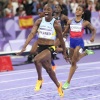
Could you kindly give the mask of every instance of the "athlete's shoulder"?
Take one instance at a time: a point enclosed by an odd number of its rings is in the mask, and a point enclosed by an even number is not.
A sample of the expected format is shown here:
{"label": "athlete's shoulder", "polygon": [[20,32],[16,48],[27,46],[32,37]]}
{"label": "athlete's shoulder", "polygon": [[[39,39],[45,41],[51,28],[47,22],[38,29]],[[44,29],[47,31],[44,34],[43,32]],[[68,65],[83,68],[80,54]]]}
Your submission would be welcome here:
{"label": "athlete's shoulder", "polygon": [[56,18],[52,17],[51,23],[52,21],[54,23],[56,20]]}
{"label": "athlete's shoulder", "polygon": [[42,23],[42,18],[40,18],[36,20],[35,25],[40,25],[41,21]]}
{"label": "athlete's shoulder", "polygon": [[41,22],[43,18],[43,17],[41,18],[40,18],[36,21]]}
{"label": "athlete's shoulder", "polygon": [[86,26],[90,24],[90,22],[86,20],[83,21],[84,26]]}
{"label": "athlete's shoulder", "polygon": [[61,23],[60,25],[56,19],[54,22],[54,27],[57,31],[57,29],[61,29]]}
{"label": "athlete's shoulder", "polygon": [[54,25],[55,26],[59,26],[60,25],[56,19],[55,18]]}

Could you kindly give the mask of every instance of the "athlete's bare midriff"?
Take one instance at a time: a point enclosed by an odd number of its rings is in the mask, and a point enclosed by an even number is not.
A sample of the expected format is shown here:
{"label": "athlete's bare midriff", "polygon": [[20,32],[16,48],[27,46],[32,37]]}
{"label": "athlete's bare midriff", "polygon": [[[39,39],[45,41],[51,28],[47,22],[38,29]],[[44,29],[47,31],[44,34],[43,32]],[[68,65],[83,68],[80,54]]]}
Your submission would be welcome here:
{"label": "athlete's bare midriff", "polygon": [[43,45],[54,45],[54,40],[45,39],[41,38],[38,38],[38,44]]}

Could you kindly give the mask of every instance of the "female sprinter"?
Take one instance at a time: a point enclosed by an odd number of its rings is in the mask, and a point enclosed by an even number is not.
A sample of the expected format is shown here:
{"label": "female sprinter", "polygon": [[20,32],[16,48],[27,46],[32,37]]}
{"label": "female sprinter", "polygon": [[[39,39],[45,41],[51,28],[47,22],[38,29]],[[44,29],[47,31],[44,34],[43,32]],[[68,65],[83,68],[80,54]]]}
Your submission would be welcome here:
{"label": "female sprinter", "polygon": [[42,66],[44,67],[50,77],[57,87],[58,93],[61,97],[64,96],[64,92],[63,92],[61,83],[59,83],[56,77],[55,73],[52,69],[51,67],[51,63],[52,55],[55,50],[54,42],[56,38],[57,37],[58,37],[61,43],[61,45],[63,49],[63,54],[65,59],[67,60],[66,50],[64,41],[63,40],[62,31],[61,27],[52,15],[53,11],[50,5],[48,4],[46,4],[43,9],[44,15],[44,17],[39,19],[36,21],[34,26],[25,43],[21,51],[24,51],[26,47],[38,31],[38,40],[37,40],[39,48],[38,49],[38,54],[35,56],[34,61],[36,68],[38,76],[38,79],[36,83],[35,90],[35,91],[39,91],[41,89],[43,81],[42,74]]}
{"label": "female sprinter", "polygon": [[79,5],[76,10],[76,14],[75,12],[76,15],[74,19],[68,21],[66,28],[67,29],[65,29],[63,34],[65,35],[70,28],[70,50],[69,54],[71,61],[71,66],[69,74],[68,79],[65,83],[62,88],[65,89],[67,89],[68,88],[73,75],[75,72],[77,68],[77,62],[83,57],[88,54],[92,54],[95,53],[91,50],[86,50],[85,53],[81,54],[83,53],[80,53],[80,49],[81,51],[84,47],[84,43],[82,38],[83,36],[84,28],[87,27],[91,30],[92,34],[92,37],[90,39],[91,42],[93,42],[95,37],[96,32],[95,28],[91,25],[91,23],[82,19],[82,15],[84,14],[84,10],[82,6],[80,5]]}

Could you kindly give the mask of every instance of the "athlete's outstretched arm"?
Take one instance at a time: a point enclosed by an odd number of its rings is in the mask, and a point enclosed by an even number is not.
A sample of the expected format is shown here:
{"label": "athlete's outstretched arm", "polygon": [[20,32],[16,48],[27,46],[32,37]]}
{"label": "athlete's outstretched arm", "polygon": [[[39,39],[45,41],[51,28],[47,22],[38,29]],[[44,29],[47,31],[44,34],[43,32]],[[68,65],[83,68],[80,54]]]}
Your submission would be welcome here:
{"label": "athlete's outstretched arm", "polygon": [[90,40],[92,42],[94,42],[94,39],[96,34],[96,30],[92,25],[91,23],[87,21],[86,24],[86,25],[92,32],[92,36]]}
{"label": "athlete's outstretched arm", "polygon": [[29,35],[28,36],[22,49],[21,52],[17,53],[20,54],[24,51],[25,51],[25,50],[27,46],[30,42],[32,39],[33,37],[34,39],[35,34],[36,34],[41,21],[41,19],[38,19],[35,23]]}

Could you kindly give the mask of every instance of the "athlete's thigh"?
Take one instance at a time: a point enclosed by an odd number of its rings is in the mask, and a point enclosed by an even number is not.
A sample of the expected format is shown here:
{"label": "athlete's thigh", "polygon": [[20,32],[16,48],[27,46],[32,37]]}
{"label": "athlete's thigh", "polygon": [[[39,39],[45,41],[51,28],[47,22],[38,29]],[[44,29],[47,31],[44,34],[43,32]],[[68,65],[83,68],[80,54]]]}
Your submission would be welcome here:
{"label": "athlete's thigh", "polygon": [[51,52],[47,49],[44,50],[36,55],[34,59],[39,59],[37,60],[41,61],[51,60]]}
{"label": "athlete's thigh", "polygon": [[74,52],[73,57],[77,59],[79,56],[80,55],[79,51],[81,47],[79,46],[77,46],[74,50]]}

